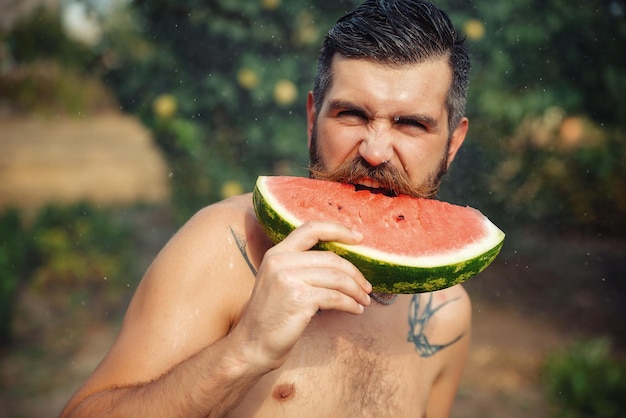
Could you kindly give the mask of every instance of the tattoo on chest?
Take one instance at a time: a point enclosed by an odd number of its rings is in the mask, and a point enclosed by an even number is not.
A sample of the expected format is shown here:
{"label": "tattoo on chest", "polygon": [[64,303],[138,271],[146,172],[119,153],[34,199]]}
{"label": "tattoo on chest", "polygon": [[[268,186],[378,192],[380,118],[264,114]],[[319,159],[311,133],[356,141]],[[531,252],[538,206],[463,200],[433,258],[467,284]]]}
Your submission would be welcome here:
{"label": "tattoo on chest", "polygon": [[[465,335],[463,333],[450,342],[443,344],[431,344],[424,331],[428,323],[433,317],[435,313],[450,303],[460,299],[458,298],[452,299],[445,302],[438,306],[433,308],[433,297],[431,293],[429,296],[415,294],[413,297],[409,306],[409,314],[408,319],[410,327],[407,340],[415,345],[416,350],[420,356],[424,358],[432,356],[447,347],[455,343]],[[422,296],[428,297],[426,304],[420,313]]]}
{"label": "tattoo on chest", "polygon": [[236,233],[231,225],[229,228],[233,237],[242,256],[250,269],[255,276],[257,272],[250,259],[247,253],[246,246],[247,248],[247,241],[243,235]]}

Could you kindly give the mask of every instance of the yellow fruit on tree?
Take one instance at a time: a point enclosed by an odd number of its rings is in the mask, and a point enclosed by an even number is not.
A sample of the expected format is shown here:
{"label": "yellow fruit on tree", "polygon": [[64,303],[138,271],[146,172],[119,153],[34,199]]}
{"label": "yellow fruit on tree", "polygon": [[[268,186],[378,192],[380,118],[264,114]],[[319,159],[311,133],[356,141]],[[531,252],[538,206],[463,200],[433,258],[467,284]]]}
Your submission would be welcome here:
{"label": "yellow fruit on tree", "polygon": [[256,87],[259,83],[259,79],[255,71],[249,68],[243,68],[238,72],[237,77],[238,81],[241,86],[246,89],[251,89]]}
{"label": "yellow fruit on tree", "polygon": [[471,40],[478,40],[484,37],[485,33],[485,28],[484,24],[480,21],[476,19],[470,19],[464,23],[464,31],[467,37]]}
{"label": "yellow fruit on tree", "polygon": [[286,79],[282,79],[276,83],[274,90],[274,98],[277,103],[281,105],[290,105],[296,100],[297,96],[297,89],[293,82]]}
{"label": "yellow fruit on tree", "polygon": [[262,6],[263,8],[268,9],[274,9],[278,7],[280,3],[280,0],[261,0]]}
{"label": "yellow fruit on tree", "polygon": [[221,191],[220,189],[220,194],[223,199],[234,196],[242,194],[244,191],[242,184],[236,180],[228,180],[222,184]]}
{"label": "yellow fruit on tree", "polygon": [[169,94],[161,94],[155,98],[152,104],[153,110],[156,115],[160,118],[165,119],[172,117],[176,113],[177,109],[177,100],[173,95]]}

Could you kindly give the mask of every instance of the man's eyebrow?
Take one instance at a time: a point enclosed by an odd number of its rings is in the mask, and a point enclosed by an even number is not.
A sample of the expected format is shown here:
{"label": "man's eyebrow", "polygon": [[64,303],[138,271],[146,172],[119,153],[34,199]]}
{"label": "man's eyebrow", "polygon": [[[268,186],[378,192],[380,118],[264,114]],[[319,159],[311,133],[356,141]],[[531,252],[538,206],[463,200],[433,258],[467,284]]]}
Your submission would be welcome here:
{"label": "man's eyebrow", "polygon": [[425,125],[432,129],[437,129],[439,125],[438,121],[434,118],[428,115],[422,114],[413,114],[409,115],[395,116],[393,120],[400,121],[404,120],[413,121]]}
{"label": "man's eyebrow", "polygon": [[[417,113],[415,114],[400,114],[390,117],[395,121],[410,121],[425,125],[426,126],[433,130],[437,130],[439,127],[439,122],[433,117],[426,114]],[[344,100],[338,100],[329,101],[329,111],[346,110],[350,110],[362,112],[367,115],[369,114],[366,109],[351,102]]]}
{"label": "man's eyebrow", "polygon": [[342,100],[334,100],[329,103],[329,109],[330,111],[347,109],[360,111],[365,112],[365,109],[352,103],[348,101]]}

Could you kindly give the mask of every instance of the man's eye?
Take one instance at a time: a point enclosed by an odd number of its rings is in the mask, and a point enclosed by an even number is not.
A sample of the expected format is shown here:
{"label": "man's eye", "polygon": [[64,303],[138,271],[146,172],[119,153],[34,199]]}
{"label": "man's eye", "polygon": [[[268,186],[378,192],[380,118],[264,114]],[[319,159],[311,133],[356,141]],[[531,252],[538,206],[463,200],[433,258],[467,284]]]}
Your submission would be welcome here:
{"label": "man's eye", "polygon": [[338,116],[344,118],[351,118],[366,119],[366,117],[364,113],[360,111],[354,110],[345,110],[338,113]]}
{"label": "man's eye", "polygon": [[427,126],[425,125],[421,122],[417,120],[412,119],[396,118],[394,120],[396,124],[411,127],[422,129],[427,129]]}

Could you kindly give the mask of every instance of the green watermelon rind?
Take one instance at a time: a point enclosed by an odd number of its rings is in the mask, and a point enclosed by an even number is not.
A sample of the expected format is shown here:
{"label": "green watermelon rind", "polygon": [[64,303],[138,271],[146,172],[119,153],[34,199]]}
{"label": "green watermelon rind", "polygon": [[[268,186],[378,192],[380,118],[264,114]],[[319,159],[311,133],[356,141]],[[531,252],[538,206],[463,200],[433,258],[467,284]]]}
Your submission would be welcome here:
{"label": "green watermelon rind", "polygon": [[386,293],[410,293],[408,294],[436,291],[462,283],[486,269],[498,255],[503,244],[502,240],[498,245],[480,256],[450,265],[431,267],[420,267],[391,264],[369,258],[360,254],[352,252],[332,243],[319,243],[318,247],[332,251],[352,262],[372,284],[374,291]]}
{"label": "green watermelon rind", "polygon": [[[505,234],[494,226],[497,231],[496,244],[490,249],[474,257],[446,265],[423,267],[391,263],[375,259],[356,252],[358,246],[353,246],[332,242],[320,242],[313,248],[331,251],[346,259],[355,265],[373,286],[373,291],[384,293],[411,294],[436,291],[462,283],[484,270],[495,260],[503,245]],[[253,205],[257,218],[268,236],[275,243],[280,242],[297,227],[289,222],[268,204],[257,183],[253,192]]]}

